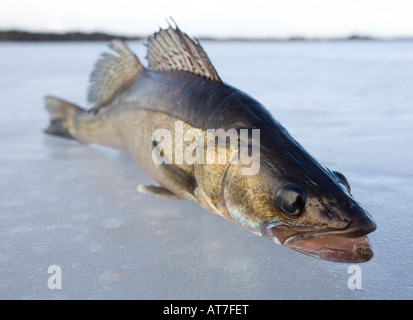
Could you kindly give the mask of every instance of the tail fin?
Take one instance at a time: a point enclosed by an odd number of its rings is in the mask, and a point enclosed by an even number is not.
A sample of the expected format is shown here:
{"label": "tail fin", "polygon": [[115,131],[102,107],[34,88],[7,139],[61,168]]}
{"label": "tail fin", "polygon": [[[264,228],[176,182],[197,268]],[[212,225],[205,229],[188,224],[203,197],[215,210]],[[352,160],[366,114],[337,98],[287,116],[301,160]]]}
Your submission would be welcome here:
{"label": "tail fin", "polygon": [[85,113],[85,110],[75,105],[57,98],[50,96],[46,96],[45,99],[46,109],[48,110],[50,117],[50,124],[48,128],[43,132],[53,135],[55,135],[71,139],[75,139],[74,133],[73,120],[76,113]]}

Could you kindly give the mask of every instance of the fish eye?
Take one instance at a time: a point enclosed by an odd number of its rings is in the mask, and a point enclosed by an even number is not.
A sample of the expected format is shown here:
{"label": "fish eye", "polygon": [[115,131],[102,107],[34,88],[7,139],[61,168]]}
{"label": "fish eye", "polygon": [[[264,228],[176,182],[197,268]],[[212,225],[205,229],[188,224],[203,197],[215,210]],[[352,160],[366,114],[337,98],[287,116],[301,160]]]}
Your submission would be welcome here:
{"label": "fish eye", "polygon": [[350,194],[351,192],[351,188],[349,183],[345,176],[341,173],[336,171],[333,171],[334,174],[345,187]]}
{"label": "fish eye", "polygon": [[295,184],[286,184],[281,188],[277,191],[275,198],[275,204],[278,209],[284,214],[289,217],[298,217],[303,211],[305,206],[306,200],[306,193],[303,187]]}

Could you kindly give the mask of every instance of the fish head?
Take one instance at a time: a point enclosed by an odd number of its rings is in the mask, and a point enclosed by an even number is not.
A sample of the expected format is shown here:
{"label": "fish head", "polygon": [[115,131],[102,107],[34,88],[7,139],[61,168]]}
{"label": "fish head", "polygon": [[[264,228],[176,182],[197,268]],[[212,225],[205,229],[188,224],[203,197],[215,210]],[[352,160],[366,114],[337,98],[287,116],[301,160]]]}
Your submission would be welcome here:
{"label": "fish head", "polygon": [[348,181],[343,174],[331,170],[321,165],[296,143],[291,143],[279,149],[279,152],[266,152],[261,150],[259,159],[260,167],[258,173],[251,175],[242,174],[243,164],[231,164],[226,173],[223,191],[223,197],[227,212],[235,223],[250,231],[270,239],[277,243],[313,257],[329,261],[348,263],[359,263],[369,261],[374,255],[368,239],[366,235],[375,230],[376,225],[371,216],[353,197]]}

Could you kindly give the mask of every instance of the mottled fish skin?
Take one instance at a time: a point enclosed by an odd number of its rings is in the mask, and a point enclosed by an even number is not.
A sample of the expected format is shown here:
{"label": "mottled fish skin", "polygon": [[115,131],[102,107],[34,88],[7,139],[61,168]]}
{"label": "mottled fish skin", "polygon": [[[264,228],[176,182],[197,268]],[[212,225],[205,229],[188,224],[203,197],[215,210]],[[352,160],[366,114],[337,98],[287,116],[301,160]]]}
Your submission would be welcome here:
{"label": "mottled fish skin", "polygon": [[[141,191],[189,200],[247,230],[308,255],[325,260],[340,262],[364,262],[372,259],[373,253],[365,236],[375,230],[376,226],[370,215],[353,199],[348,182],[342,174],[330,170],[317,162],[287,131],[260,103],[240,90],[222,82],[199,43],[192,40],[178,28],[170,28],[160,31],[150,38],[148,48],[149,68],[144,68],[123,43],[117,41],[111,46],[119,53],[118,57],[103,56],[95,68],[114,68],[115,72],[95,71],[90,96],[96,104],[92,110],[87,111],[56,98],[46,97],[46,104],[51,115],[51,125],[46,132],[117,149],[130,155],[141,169],[159,183],[161,187],[140,187]],[[198,129],[207,142],[208,129],[260,129],[259,172],[253,175],[243,175],[242,170],[246,166],[241,163],[228,163],[235,152],[227,146],[217,147],[225,150],[228,160],[225,164],[177,163],[170,159],[173,164],[156,164],[152,157],[154,148],[153,135],[157,129],[167,129],[174,136],[176,122],[182,123],[183,134],[191,129]],[[117,73],[125,82],[110,79]],[[108,83],[114,83],[113,87],[103,88]],[[129,67],[133,75],[125,76]],[[185,142],[183,148],[191,143]],[[98,98],[104,93],[104,99]]]}

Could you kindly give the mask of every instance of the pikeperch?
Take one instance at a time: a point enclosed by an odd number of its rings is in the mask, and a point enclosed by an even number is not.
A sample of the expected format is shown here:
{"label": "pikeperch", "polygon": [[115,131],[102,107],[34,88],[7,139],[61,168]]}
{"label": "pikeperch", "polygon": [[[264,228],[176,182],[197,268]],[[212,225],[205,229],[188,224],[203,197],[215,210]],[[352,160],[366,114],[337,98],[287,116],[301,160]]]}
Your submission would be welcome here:
{"label": "pikeperch", "polygon": [[372,218],[352,196],[348,181],[341,173],[330,170],[316,161],[287,131],[260,103],[241,91],[223,82],[198,41],[190,37],[174,25],[165,29],[161,29],[148,39],[147,46],[148,67],[144,67],[123,41],[115,40],[109,44],[116,54],[105,53],[97,62],[91,75],[88,99],[94,108],[86,110],[68,102],[49,96],[45,97],[46,107],[50,114],[51,124],[44,132],[80,141],[99,144],[118,149],[130,155],[141,169],[160,185],[139,186],[137,190],[162,196],[189,200],[247,230],[305,254],[328,261],[356,263],[370,261],[373,253],[366,235],[377,228]]}

